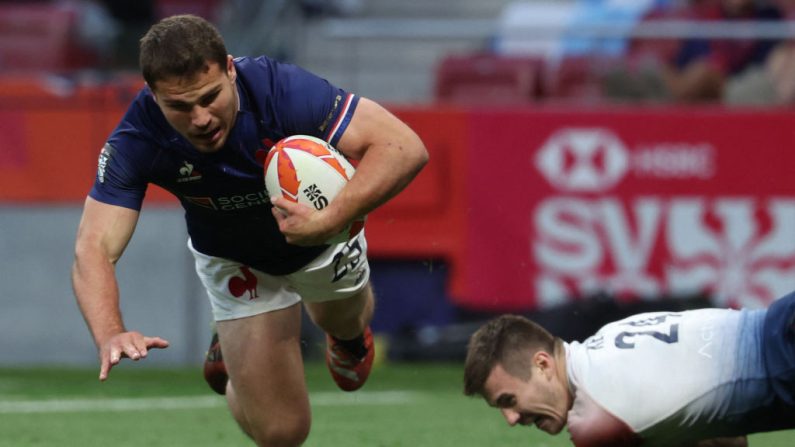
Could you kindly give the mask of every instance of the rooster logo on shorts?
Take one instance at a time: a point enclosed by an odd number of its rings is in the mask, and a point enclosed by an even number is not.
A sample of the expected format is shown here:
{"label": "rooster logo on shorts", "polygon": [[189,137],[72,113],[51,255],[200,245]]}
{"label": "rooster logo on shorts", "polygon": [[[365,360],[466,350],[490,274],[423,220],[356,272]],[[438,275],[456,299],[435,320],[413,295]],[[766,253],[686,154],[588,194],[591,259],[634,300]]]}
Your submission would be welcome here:
{"label": "rooster logo on shorts", "polygon": [[237,298],[242,297],[247,291],[249,296],[249,300],[252,300],[258,297],[257,290],[257,279],[247,266],[241,266],[240,271],[244,277],[234,276],[229,279],[228,288],[231,294]]}

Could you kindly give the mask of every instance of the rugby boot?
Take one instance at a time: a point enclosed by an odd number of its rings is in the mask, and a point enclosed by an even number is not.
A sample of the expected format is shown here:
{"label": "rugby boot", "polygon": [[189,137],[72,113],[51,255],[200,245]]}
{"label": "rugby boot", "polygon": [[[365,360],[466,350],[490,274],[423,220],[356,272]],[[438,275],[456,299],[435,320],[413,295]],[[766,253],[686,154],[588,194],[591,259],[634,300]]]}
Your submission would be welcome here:
{"label": "rugby boot", "polygon": [[227,371],[223,359],[219,340],[217,332],[214,332],[211,341],[210,346],[206,354],[203,369],[204,378],[212,390],[221,395],[225,395],[228,378]]}
{"label": "rugby boot", "polygon": [[360,339],[361,343],[355,346],[356,340],[350,341],[339,340],[327,334],[326,364],[336,385],[344,391],[355,391],[362,387],[370,374],[375,352],[372,332],[368,325]]}

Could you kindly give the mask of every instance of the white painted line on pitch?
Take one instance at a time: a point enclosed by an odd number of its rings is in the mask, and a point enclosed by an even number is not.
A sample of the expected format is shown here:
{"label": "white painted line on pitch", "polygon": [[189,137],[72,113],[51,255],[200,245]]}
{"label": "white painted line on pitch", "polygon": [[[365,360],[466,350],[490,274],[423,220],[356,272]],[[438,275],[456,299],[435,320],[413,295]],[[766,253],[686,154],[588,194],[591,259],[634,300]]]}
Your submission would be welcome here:
{"label": "white painted line on pitch", "polygon": [[[216,396],[180,396],[167,398],[75,399],[58,399],[15,401],[0,401],[0,414],[19,414],[69,412],[162,410],[176,410],[222,407],[227,404],[223,398]],[[319,392],[310,394],[310,401],[312,406],[355,406],[412,404],[421,399],[421,393],[408,391],[361,391],[356,393],[330,392]]]}
{"label": "white painted line on pitch", "polygon": [[332,392],[322,392],[310,393],[310,402],[312,406],[344,406],[367,405],[388,405],[409,404],[416,403],[424,397],[422,393],[414,391],[360,391],[352,393]]}
{"label": "white painted line on pitch", "polygon": [[21,401],[10,401],[0,402],[0,414],[71,412],[112,411],[133,411],[138,410],[208,408],[224,405],[224,401],[218,397],[210,396],[201,396],[199,397],[142,398],[104,399],[56,399]]}

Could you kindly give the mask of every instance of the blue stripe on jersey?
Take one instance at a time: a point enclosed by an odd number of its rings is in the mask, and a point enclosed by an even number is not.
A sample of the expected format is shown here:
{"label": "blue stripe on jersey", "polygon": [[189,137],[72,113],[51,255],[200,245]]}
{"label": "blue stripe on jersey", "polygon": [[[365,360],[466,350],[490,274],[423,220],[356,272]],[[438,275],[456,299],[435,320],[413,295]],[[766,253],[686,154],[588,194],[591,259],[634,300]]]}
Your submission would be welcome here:
{"label": "blue stripe on jersey", "polygon": [[358,104],[359,98],[352,94],[347,94],[338,114],[337,115],[337,119],[328,128],[323,138],[333,146],[336,146],[341,136],[344,132],[351,120],[353,112]]}

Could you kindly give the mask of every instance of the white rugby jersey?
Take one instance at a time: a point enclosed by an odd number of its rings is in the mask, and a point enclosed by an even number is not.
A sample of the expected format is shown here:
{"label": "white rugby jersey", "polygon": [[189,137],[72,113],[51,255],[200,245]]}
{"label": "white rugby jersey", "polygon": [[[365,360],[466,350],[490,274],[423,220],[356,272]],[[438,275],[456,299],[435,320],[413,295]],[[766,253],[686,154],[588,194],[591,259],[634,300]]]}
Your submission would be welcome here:
{"label": "white rugby jersey", "polygon": [[607,325],[582,343],[565,344],[568,376],[575,399],[568,416],[568,429],[576,447],[610,446],[615,447],[637,446],[677,446],[700,439],[741,434],[743,424],[753,417],[754,411],[763,408],[770,394],[760,350],[764,311],[703,309],[676,313],[663,312],[640,314]]}

